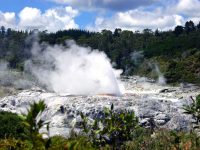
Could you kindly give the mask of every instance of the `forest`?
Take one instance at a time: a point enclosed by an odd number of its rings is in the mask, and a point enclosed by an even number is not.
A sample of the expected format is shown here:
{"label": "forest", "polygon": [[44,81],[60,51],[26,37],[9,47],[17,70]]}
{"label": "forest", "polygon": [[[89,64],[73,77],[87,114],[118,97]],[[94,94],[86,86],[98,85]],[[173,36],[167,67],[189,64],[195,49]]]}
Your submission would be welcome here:
{"label": "forest", "polygon": [[30,37],[36,30],[38,33],[40,43],[47,43],[53,45],[58,44],[66,46],[66,40],[74,40],[78,44],[85,47],[91,47],[91,49],[97,49],[106,53],[115,68],[123,70],[123,75],[136,75],[147,76],[153,78],[157,78],[158,75],[155,71],[155,65],[159,67],[167,80],[167,83],[174,84],[182,82],[200,84],[200,22],[196,26],[192,20],[186,22],[184,26],[177,26],[172,30],[166,31],[162,31],[158,29],[154,31],[150,29],[145,29],[142,31],[130,31],[117,28],[113,32],[109,30],[103,30],[100,32],[94,32],[77,29],[73,29],[58,31],[54,33],[50,33],[47,31],[39,31],[36,29],[32,31],[17,31],[13,29],[2,26],[0,29],[0,60],[8,62],[11,69],[15,69],[23,71],[24,67],[24,62],[31,57],[31,52],[30,50],[33,43]]}

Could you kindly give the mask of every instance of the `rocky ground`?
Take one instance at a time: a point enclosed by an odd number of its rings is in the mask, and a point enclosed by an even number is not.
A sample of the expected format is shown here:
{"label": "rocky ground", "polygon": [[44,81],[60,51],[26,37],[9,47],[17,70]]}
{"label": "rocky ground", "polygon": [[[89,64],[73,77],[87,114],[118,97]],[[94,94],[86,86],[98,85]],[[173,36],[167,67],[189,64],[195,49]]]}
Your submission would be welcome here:
{"label": "rocky ground", "polygon": [[178,130],[182,129],[187,130],[190,128],[190,123],[192,120],[191,116],[184,114],[183,113],[182,105],[191,103],[191,96],[194,97],[200,93],[200,88],[196,86],[190,84],[173,87],[165,85],[160,85],[153,81],[145,78],[135,77],[123,78],[123,83],[125,87],[125,93],[120,97],[109,95],[78,96],[61,94],[51,93],[45,91],[38,88],[33,88],[29,90],[22,90],[16,94],[0,98],[0,111],[9,111],[20,114],[26,113],[28,107],[31,102],[40,100],[44,100],[47,105],[45,111],[42,116],[42,118],[50,122],[50,135],[60,135],[67,136],[69,133],[71,128],[75,126],[78,130],[78,123],[81,121],[80,112],[84,112],[92,121],[92,119],[100,116],[104,107],[109,107],[113,103],[116,110],[125,109],[129,110],[133,110],[139,118],[141,125],[148,126],[150,118],[153,118],[155,122],[157,127],[162,128],[166,128]]}

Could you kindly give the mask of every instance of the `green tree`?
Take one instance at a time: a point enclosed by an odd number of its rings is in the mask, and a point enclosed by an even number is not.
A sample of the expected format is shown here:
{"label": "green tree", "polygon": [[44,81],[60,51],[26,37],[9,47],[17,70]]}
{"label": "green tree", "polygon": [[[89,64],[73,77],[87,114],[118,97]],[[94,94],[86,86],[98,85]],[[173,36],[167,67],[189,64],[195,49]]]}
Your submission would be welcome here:
{"label": "green tree", "polygon": [[119,37],[121,32],[123,31],[119,28],[116,28],[114,32],[113,36],[115,36]]}
{"label": "green tree", "polygon": [[200,30],[200,22],[199,22],[196,27],[197,27],[197,30]]}
{"label": "green tree", "polygon": [[184,28],[183,27],[179,25],[180,26],[176,26],[174,30],[174,34],[177,36],[178,36],[184,32]]}
{"label": "green tree", "polygon": [[1,32],[2,36],[5,36],[6,30],[4,26],[1,26]]}
{"label": "green tree", "polygon": [[154,34],[156,35],[154,36],[160,36],[160,31],[157,29],[156,29]]}
{"label": "green tree", "polygon": [[191,21],[187,21],[185,24],[185,29],[186,33],[187,33],[191,32],[195,30],[195,26],[193,21],[189,20]]}

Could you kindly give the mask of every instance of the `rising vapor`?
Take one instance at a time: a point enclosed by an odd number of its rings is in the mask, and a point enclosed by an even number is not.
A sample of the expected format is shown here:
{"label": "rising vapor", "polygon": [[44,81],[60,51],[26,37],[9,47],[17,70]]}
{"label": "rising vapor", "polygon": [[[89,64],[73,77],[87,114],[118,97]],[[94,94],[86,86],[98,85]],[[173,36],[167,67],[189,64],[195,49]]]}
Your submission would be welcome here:
{"label": "rising vapor", "polygon": [[122,89],[118,79],[122,71],[113,69],[109,59],[104,53],[97,50],[92,50],[88,47],[89,48],[79,46],[73,41],[66,41],[67,48],[61,45],[57,45],[51,46],[47,44],[39,44],[38,42],[34,42],[32,49],[32,59],[26,61],[25,66],[25,70],[30,72],[37,79],[39,83],[43,85],[49,90],[58,93],[62,93],[76,95],[86,95],[105,94],[122,95]]}

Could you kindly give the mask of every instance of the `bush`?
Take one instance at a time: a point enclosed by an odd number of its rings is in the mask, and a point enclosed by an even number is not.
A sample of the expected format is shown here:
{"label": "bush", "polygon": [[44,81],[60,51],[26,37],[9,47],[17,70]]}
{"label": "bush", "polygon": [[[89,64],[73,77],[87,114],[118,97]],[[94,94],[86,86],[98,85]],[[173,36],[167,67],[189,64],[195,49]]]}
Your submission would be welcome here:
{"label": "bush", "polygon": [[92,143],[88,141],[87,137],[81,136],[82,135],[78,135],[75,137],[70,136],[70,138],[67,138],[59,136],[55,136],[50,138],[50,144],[48,148],[45,149],[49,150],[81,150],[79,149],[88,150],[93,150],[95,149],[92,144]]}
{"label": "bush", "polygon": [[24,126],[22,122],[23,120],[16,114],[9,112],[0,112],[0,139],[9,138],[7,137],[21,138],[25,131]]}
{"label": "bush", "polygon": [[21,140],[17,139],[19,140],[12,138],[8,138],[10,139],[1,139],[0,142],[0,150],[29,150],[31,149],[31,145],[27,142],[25,142]]}
{"label": "bush", "polygon": [[135,116],[134,112],[127,111],[125,110],[118,112],[114,110],[114,108],[113,104],[112,104],[110,109],[106,108],[104,109],[103,116],[101,119],[96,119],[92,125],[88,124],[87,119],[82,113],[81,116],[83,120],[82,126],[83,130],[95,146],[104,146],[108,144],[112,146],[113,148],[114,149],[119,146],[123,144],[124,141],[127,141],[132,139],[133,138],[133,134],[135,129],[138,128],[138,120]]}
{"label": "bush", "polygon": [[190,133],[180,132],[165,130],[158,130],[151,135],[149,134],[142,134],[140,135],[135,139],[131,141],[126,142],[124,147],[123,148],[123,149],[128,150],[169,150],[173,149],[174,150],[196,150],[200,148],[200,143],[199,139],[195,133]]}

